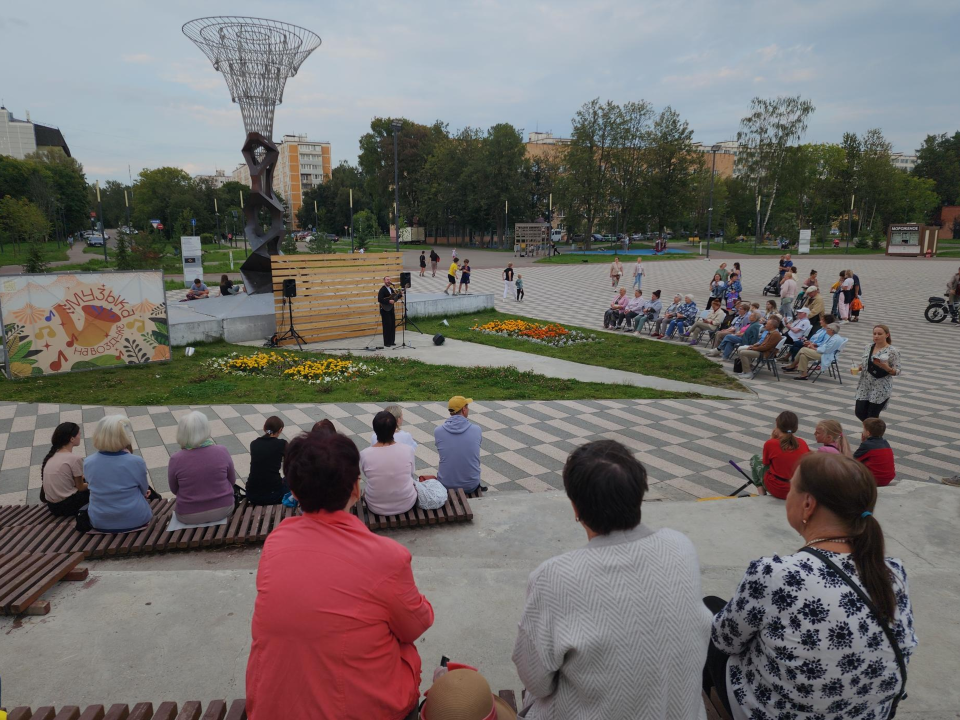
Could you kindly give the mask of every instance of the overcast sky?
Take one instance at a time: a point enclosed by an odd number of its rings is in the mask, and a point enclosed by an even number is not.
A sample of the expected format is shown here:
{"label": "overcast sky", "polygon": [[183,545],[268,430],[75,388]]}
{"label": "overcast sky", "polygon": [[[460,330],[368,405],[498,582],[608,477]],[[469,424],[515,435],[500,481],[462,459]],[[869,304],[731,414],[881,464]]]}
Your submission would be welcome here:
{"label": "overcast sky", "polygon": [[127,170],[174,164],[194,174],[233,169],[240,162],[244,131],[238,106],[232,104],[224,80],[180,30],[185,21],[218,13],[267,17],[300,25],[318,33],[324,42],[287,84],[283,103],[277,110],[273,138],[296,132],[332,143],[333,161],[357,162],[358,141],[374,116],[402,115],[427,125],[440,118],[453,130],[508,122],[528,133],[537,129],[567,137],[575,109],[592,97],[622,101],[645,99],[658,108],[671,104],[694,127],[696,140],[706,143],[733,138],[752,97],[801,94],[817,105],[806,140],[839,142],[843,132],[880,127],[897,151],[913,152],[927,134],[960,130],[960,3],[955,0],[556,0],[550,3],[490,0],[423,0],[416,2],[182,1],[49,0],[4,5],[0,20],[0,95],[14,116],[60,127],[75,157],[84,164],[89,179],[127,179]]}

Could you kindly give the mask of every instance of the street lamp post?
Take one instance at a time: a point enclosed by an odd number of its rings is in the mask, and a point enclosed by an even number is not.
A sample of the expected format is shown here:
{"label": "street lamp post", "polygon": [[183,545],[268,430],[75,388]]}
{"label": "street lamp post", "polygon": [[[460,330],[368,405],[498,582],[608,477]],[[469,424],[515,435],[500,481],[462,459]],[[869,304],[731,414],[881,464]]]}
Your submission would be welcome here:
{"label": "street lamp post", "polygon": [[354,246],[354,226],[353,211],[352,192],[352,188],[349,191],[350,225],[351,252],[353,254]]}
{"label": "street lamp post", "polygon": [[396,252],[400,252],[399,243],[399,211],[398,170],[398,142],[397,133],[402,127],[402,123],[398,120],[393,120],[391,126],[393,130],[395,178],[395,230]]}
{"label": "street lamp post", "polygon": [[108,262],[105,229],[102,212],[102,206],[100,194],[99,182],[97,179],[96,184],[96,190],[98,205],[98,211],[100,224],[101,236],[103,242],[104,260],[105,264]]}
{"label": "street lamp post", "polygon": [[706,259],[710,260],[710,253],[712,230],[712,222],[713,200],[715,174],[716,154],[720,147],[719,143],[711,147],[713,156],[712,161],[710,196],[708,210],[708,219],[707,248]]}
{"label": "street lamp post", "polygon": [[131,221],[130,216],[130,208],[127,190],[125,188],[124,193],[125,205],[126,209],[127,225],[129,229]]}
{"label": "street lamp post", "polygon": [[505,200],[505,217],[504,240],[504,245],[506,245],[508,238],[509,216],[509,209],[508,200]]}
{"label": "street lamp post", "polygon": [[850,209],[848,215],[848,235],[846,244],[845,253],[849,253],[850,243],[851,238],[852,234],[852,217],[854,206],[855,199],[855,195],[852,195]]}
{"label": "street lamp post", "polygon": [[756,218],[755,239],[754,254],[756,254],[761,232],[760,225],[760,220],[761,196],[758,194],[756,202]]}
{"label": "street lamp post", "polygon": [[214,198],[215,206],[215,211],[217,231],[217,245],[220,245],[221,241],[220,225],[219,220],[219,214],[218,207],[217,198]]}

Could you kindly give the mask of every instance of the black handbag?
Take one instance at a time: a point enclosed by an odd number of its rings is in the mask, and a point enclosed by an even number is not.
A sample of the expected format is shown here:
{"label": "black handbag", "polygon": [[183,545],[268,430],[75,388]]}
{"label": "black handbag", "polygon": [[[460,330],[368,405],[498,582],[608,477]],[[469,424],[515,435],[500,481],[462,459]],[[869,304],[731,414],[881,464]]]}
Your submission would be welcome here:
{"label": "black handbag", "polygon": [[868,358],[867,371],[870,375],[878,379],[884,378],[890,374],[889,372],[875,365],[873,361],[873,352],[876,344],[871,345],[870,354]]}
{"label": "black handbag", "polygon": [[895,695],[891,704],[888,720],[891,720],[895,717],[900,700],[908,698],[905,688],[907,680],[907,674],[906,663],[901,649],[895,638],[889,625],[883,622],[877,608],[869,597],[841,568],[822,552],[810,547],[804,547],[801,551],[813,555],[837,574],[840,580],[850,587],[867,608],[883,631],[893,650],[902,679],[900,691]]}
{"label": "black handbag", "polygon": [[733,372],[736,374],[742,373],[743,369],[742,363],[739,357],[734,360],[733,367]]}

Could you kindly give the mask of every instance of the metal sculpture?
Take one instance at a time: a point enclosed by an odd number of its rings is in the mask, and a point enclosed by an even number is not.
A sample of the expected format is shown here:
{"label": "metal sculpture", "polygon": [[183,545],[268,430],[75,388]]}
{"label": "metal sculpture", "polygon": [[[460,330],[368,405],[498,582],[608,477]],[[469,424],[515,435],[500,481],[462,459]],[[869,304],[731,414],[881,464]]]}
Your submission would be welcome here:
{"label": "metal sculpture", "polygon": [[[251,253],[240,269],[248,294],[273,292],[270,256],[280,254],[279,245],[285,233],[282,206],[273,191],[273,174],[280,153],[272,140],[275,106],[281,103],[286,79],[295,76],[304,61],[321,43],[320,37],[308,30],[285,23],[265,19],[241,17],[207,17],[188,22],[182,27],[183,33],[202,50],[217,71],[224,75],[233,101],[240,105],[247,137],[242,149],[251,177],[251,196],[244,208],[246,238],[250,241]],[[264,233],[260,220],[260,211],[266,211],[271,219],[268,228]]]}

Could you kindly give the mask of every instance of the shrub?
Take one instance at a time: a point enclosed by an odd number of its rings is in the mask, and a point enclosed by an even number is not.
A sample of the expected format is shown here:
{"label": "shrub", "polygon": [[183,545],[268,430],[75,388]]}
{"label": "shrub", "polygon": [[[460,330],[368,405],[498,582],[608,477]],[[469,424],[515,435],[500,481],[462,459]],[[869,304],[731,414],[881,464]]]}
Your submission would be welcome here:
{"label": "shrub", "polygon": [[292,235],[287,235],[281,243],[280,248],[283,254],[290,255],[299,253],[296,241]]}
{"label": "shrub", "polygon": [[47,264],[41,244],[38,240],[34,240],[29,243],[28,252],[23,266],[25,273],[42,273],[47,271]]}
{"label": "shrub", "polygon": [[201,244],[216,244],[216,238],[213,233],[201,233],[200,238]]}
{"label": "shrub", "polygon": [[114,256],[116,269],[121,270],[129,270],[134,269],[134,262],[131,256],[127,233],[120,232],[117,236]]}

